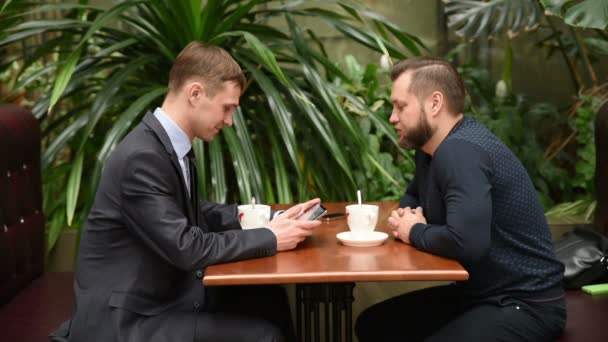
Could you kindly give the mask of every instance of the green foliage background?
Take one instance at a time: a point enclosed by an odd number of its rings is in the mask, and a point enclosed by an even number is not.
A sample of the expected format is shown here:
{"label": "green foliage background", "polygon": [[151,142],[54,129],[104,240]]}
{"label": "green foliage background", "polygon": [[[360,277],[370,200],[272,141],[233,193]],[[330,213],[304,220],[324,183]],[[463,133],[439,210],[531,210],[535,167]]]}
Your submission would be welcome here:
{"label": "green foliage background", "polygon": [[[48,221],[49,251],[64,228],[81,226],[92,203],[103,164],[121,138],[138,122],[143,114],[161,104],[166,91],[168,71],[177,53],[191,40],[201,40],[222,46],[232,54],[245,71],[248,82],[232,127],[226,129],[210,144],[195,140],[201,196],[219,202],[246,202],[253,196],[263,203],[294,203],[317,195],[327,201],[355,200],[356,189],[361,189],[366,200],[398,200],[413,173],[412,153],[397,147],[395,132],[388,121],[391,110],[388,71],[373,63],[364,66],[351,55],[332,61],[322,40],[300,24],[300,19],[315,20],[392,61],[430,52],[418,38],[402,31],[398,26],[355,1],[187,0],[125,0],[104,9],[87,3],[6,1],[0,6],[0,49],[6,57],[0,61],[1,101],[18,102],[31,108],[41,124],[43,139],[44,208]],[[488,126],[517,154],[531,176],[549,215],[580,215],[589,220],[593,211],[593,176],[595,157],[592,123],[597,109],[607,96],[606,75],[596,75],[594,64],[608,53],[608,2],[600,0],[492,0],[488,1],[444,0],[448,29],[464,37],[463,44],[444,57],[458,64],[470,94],[467,113]],[[558,108],[549,103],[535,102],[511,89],[513,54],[511,40],[533,29],[545,35],[536,45],[546,48],[547,57],[557,53],[565,60],[577,93],[570,109]],[[474,59],[461,61],[462,47],[490,37],[506,42],[504,69],[500,80],[493,79]],[[285,24],[286,30],[280,30],[270,22]],[[36,19],[42,14],[49,14],[50,19]]]}
{"label": "green foliage background", "polygon": [[[248,81],[232,127],[226,128],[209,144],[196,140],[194,146],[198,164],[200,191],[203,197],[219,202],[248,202],[253,195],[261,203],[291,203],[318,196],[326,200],[354,200],[357,189],[362,188],[366,200],[393,198],[404,186],[404,175],[411,171],[396,169],[387,151],[396,151],[396,136],[389,122],[387,104],[379,109],[370,105],[384,95],[369,91],[360,97],[354,89],[376,82],[376,72],[369,72],[364,81],[358,73],[346,73],[328,58],[324,46],[314,33],[299,26],[298,18],[314,18],[368,48],[398,59],[420,54],[425,48],[420,41],[377,14],[348,1],[299,2],[262,0],[212,1],[126,0],[105,9],[82,3],[50,3],[41,6],[33,2],[13,2],[4,8],[0,40],[0,49],[25,43],[28,48],[13,50],[3,65],[20,65],[12,88],[17,92],[35,83],[37,88],[32,110],[41,123],[43,139],[44,210],[48,218],[49,250],[65,226],[81,226],[92,203],[104,162],[122,137],[137,123],[145,112],[160,105],[165,94],[169,69],[178,52],[193,39],[225,47],[244,69]],[[31,19],[36,15],[51,11],[60,12],[55,19]],[[281,32],[269,24],[270,19],[285,22],[287,29]],[[27,44],[40,34],[46,38],[41,43]]]}

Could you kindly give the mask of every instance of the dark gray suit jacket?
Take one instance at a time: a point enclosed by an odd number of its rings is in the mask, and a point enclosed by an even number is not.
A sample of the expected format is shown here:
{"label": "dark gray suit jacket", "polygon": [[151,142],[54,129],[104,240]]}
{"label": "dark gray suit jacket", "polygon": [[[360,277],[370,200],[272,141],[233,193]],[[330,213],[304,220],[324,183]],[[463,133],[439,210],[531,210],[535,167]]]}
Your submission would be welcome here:
{"label": "dark gray suit jacket", "polygon": [[[269,229],[240,230],[235,205],[221,205],[200,201],[196,191],[188,195],[182,172],[168,136],[152,113],[148,113],[140,124],[123,139],[106,163],[94,203],[85,226],[81,240],[74,286],[75,306],[71,322],[64,325],[63,331],[69,330],[68,341],[146,341],[194,341],[198,311],[204,311],[205,290],[202,281],[206,266],[241,259],[268,256],[276,253],[276,239]],[[198,189],[195,177],[191,179],[192,189]]]}

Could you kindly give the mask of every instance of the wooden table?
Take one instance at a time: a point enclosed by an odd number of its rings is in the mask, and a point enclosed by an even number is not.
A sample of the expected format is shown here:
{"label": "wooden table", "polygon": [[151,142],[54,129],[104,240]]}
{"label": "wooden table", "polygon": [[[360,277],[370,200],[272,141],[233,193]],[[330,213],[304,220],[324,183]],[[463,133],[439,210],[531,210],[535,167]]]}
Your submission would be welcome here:
{"label": "wooden table", "polygon": [[[345,218],[329,221],[325,221],[316,229],[314,234],[292,251],[277,253],[275,256],[216,265],[208,267],[203,281],[205,286],[224,285],[267,284],[296,284],[298,334],[306,341],[310,340],[310,314],[312,313],[316,329],[313,333],[319,341],[319,317],[318,304],[325,303],[326,336],[329,332],[329,304],[333,305],[333,332],[335,341],[341,340],[341,319],[337,314],[344,310],[345,318],[345,340],[350,341],[352,332],[351,302],[354,282],[369,281],[448,280],[468,280],[468,273],[455,261],[432,255],[418,250],[390,236],[381,246],[369,247],[350,247],[342,245],[336,237],[339,232],[349,231]],[[387,219],[392,210],[396,209],[399,204],[392,202],[376,202],[380,207],[378,224],[376,230],[388,232]],[[344,212],[346,205],[352,203],[324,203],[329,213]],[[304,315],[304,336],[302,336],[302,315]],[[283,209],[287,206],[275,206],[275,209]]]}

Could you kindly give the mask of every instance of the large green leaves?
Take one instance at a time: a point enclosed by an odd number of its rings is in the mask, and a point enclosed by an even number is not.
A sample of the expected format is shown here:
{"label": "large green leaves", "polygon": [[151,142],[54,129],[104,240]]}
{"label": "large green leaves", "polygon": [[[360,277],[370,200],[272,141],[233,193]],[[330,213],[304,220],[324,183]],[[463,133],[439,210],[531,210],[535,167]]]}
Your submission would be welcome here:
{"label": "large green leaves", "polygon": [[75,69],[76,64],[80,58],[83,46],[89,39],[103,27],[120,15],[129,8],[136,5],[139,1],[133,1],[135,2],[121,4],[114,7],[110,10],[103,13],[94,20],[84,35],[80,38],[80,42],[76,47],[74,51],[67,56],[65,63],[60,66],[52,91],[49,109],[50,112],[63,93]]}
{"label": "large green leaves", "polygon": [[[495,36],[506,31],[511,37],[523,31],[533,29],[538,23],[541,16],[540,9],[536,1],[524,0],[491,0],[487,1],[481,0],[442,0],[446,3],[445,10],[448,20],[448,26],[459,35],[469,38],[476,38],[484,34]],[[608,1],[602,0],[539,0],[546,13],[563,18],[567,24],[578,27],[604,30],[608,25]]]}
{"label": "large green leaves", "polygon": [[541,0],[541,2],[547,11],[552,14],[564,18],[565,22],[574,26],[586,28],[594,28],[604,30],[608,25],[608,1],[602,0]]}
{"label": "large green leaves", "polygon": [[[43,165],[45,176],[45,208],[51,231],[49,243],[51,248],[62,224],[81,225],[91,205],[104,163],[122,137],[137,123],[144,112],[162,104],[171,65],[181,49],[192,40],[201,40],[224,47],[244,69],[248,82],[234,119],[234,127],[227,128],[209,144],[196,139],[192,146],[197,156],[199,188],[204,198],[221,202],[247,201],[252,195],[267,203],[286,202],[321,196],[326,200],[351,200],[357,186],[354,174],[361,166],[360,159],[370,155],[368,142],[352,114],[345,110],[337,97],[349,95],[332,84],[336,80],[351,82],[325,52],[325,48],[314,32],[300,30],[298,17],[323,21],[345,36],[378,52],[400,59],[427,50],[421,42],[374,12],[347,1],[314,2],[257,0],[215,1],[126,0],[104,9],[86,4],[47,4],[21,3],[18,11],[12,2],[2,14],[6,19],[1,24],[0,49],[17,44],[41,34],[51,37],[21,55],[11,55],[7,61],[20,61],[24,68],[16,82],[19,88],[42,82],[51,90],[40,95],[32,109],[41,122],[43,134]],[[268,24],[271,18],[283,18],[289,25],[283,32]],[[54,11],[62,13],[58,18],[30,19],[33,14],[50,13]],[[391,128],[380,118],[373,115],[373,125],[383,132]],[[358,101],[359,110],[373,114],[364,102]],[[382,164],[372,157],[371,163]],[[392,179],[389,173],[380,176]]]}
{"label": "large green leaves", "polygon": [[525,0],[498,0],[482,1],[460,0],[443,0],[446,4],[445,11],[448,18],[448,25],[457,34],[471,39],[476,38],[484,34],[491,36],[495,36],[506,31],[511,37],[523,31],[530,30],[536,25],[540,15],[540,9],[535,1]]}

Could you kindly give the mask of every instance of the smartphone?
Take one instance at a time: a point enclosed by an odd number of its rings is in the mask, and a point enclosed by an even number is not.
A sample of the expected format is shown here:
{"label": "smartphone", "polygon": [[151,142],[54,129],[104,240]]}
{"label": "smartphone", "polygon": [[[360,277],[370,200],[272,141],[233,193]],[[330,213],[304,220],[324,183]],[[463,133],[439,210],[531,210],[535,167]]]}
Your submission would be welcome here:
{"label": "smartphone", "polygon": [[316,220],[324,215],[327,211],[327,210],[323,205],[319,204],[317,204],[302,215],[299,219],[302,220]]}
{"label": "smartphone", "polygon": [[333,220],[340,219],[345,217],[345,213],[334,213],[325,215],[324,216],[323,218],[328,221]]}

